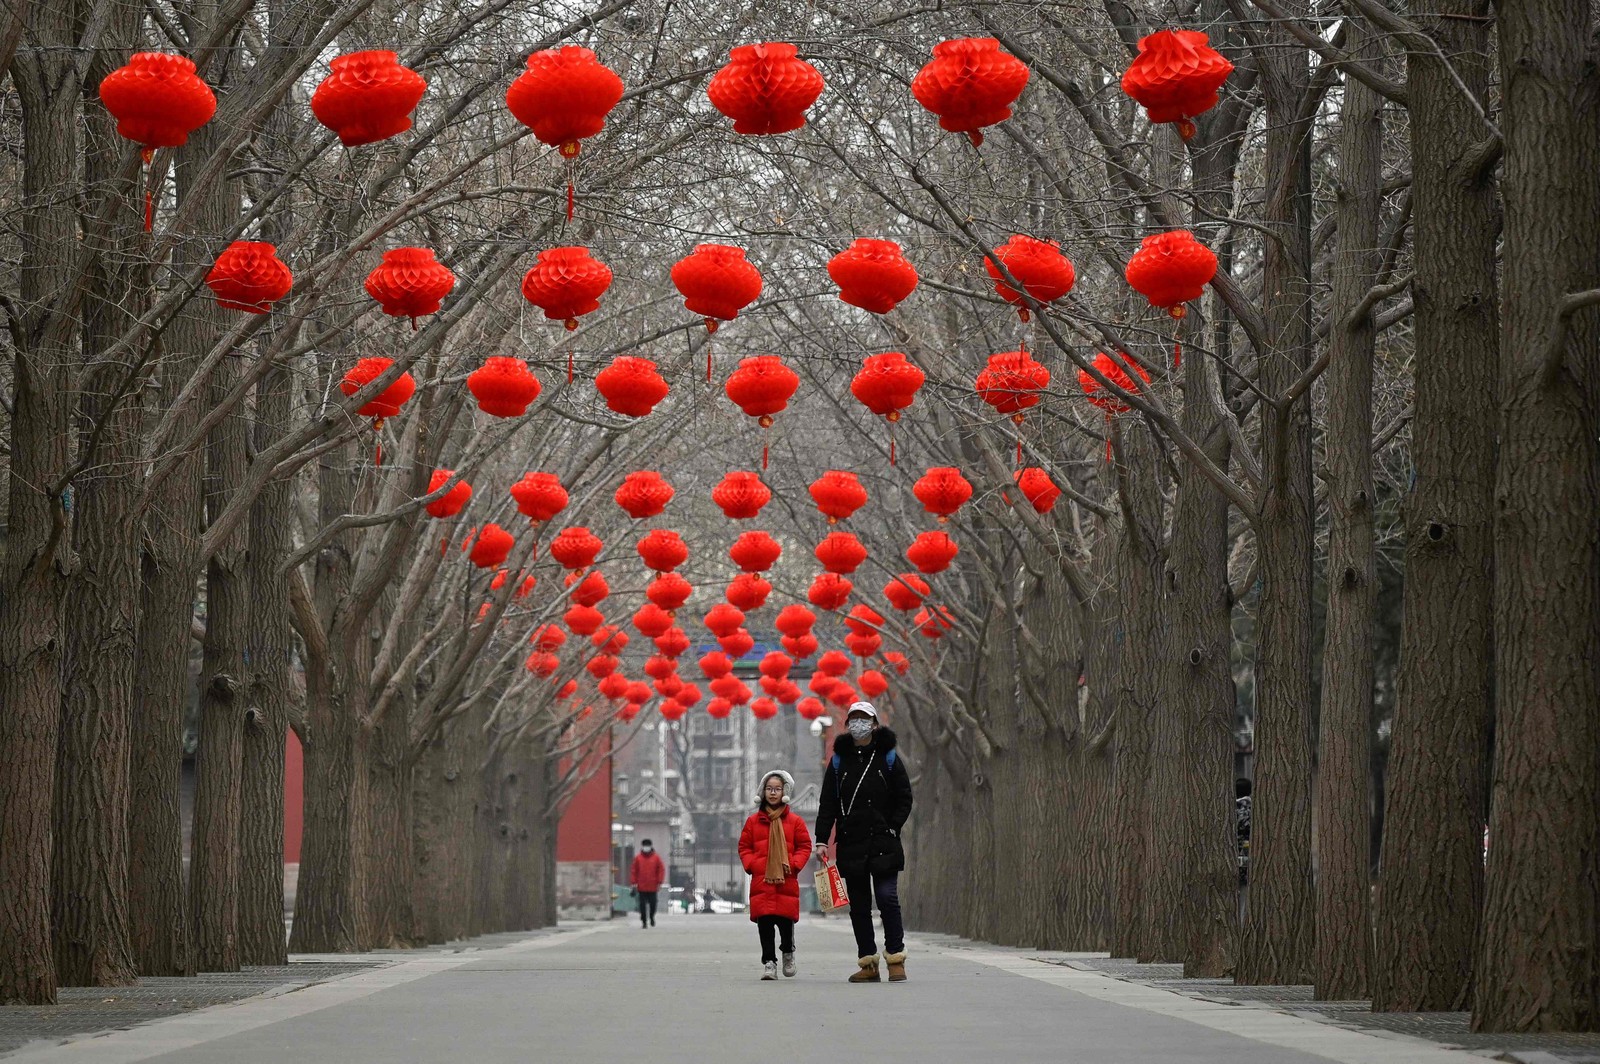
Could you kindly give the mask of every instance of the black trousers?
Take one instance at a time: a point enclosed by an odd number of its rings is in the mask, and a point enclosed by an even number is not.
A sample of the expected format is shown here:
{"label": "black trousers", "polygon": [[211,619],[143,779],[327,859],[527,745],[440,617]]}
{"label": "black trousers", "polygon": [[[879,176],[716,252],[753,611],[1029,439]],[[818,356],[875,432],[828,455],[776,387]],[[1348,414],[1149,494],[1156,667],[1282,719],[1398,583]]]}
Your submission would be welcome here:
{"label": "black trousers", "polygon": [[780,940],[782,953],[793,953],[795,949],[793,933],[795,922],[786,917],[771,915],[758,917],[756,922],[762,949],[762,963],[775,962],[778,958],[774,945],[775,931]]}
{"label": "black trousers", "polygon": [[850,902],[849,909],[859,957],[875,956],[877,952],[871,906],[874,898],[882,920],[886,953],[892,954],[904,951],[904,933],[897,886],[898,873],[882,876],[874,876],[868,871],[855,876],[846,875],[844,879]]}
{"label": "black trousers", "polygon": [[643,926],[654,926],[655,918],[657,907],[657,891],[638,891],[639,912]]}

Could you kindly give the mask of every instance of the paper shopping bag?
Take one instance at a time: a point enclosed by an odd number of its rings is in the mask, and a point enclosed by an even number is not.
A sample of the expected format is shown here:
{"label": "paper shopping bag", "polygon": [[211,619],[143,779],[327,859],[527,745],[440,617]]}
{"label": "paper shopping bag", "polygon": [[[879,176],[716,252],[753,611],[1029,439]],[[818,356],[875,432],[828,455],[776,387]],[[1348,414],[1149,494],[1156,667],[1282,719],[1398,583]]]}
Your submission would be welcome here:
{"label": "paper shopping bag", "polygon": [[826,913],[849,905],[849,900],[844,881],[838,870],[831,862],[823,861],[822,866],[815,874],[815,884],[819,907]]}

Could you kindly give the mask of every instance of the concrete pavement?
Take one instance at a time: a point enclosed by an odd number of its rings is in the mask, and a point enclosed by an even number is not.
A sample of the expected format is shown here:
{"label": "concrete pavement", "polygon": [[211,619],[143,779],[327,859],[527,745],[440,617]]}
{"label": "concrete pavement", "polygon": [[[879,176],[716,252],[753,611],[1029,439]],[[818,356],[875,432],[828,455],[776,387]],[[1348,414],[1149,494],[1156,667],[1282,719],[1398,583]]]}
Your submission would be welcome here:
{"label": "concrete pavement", "polygon": [[753,1061],[1064,1064],[1436,1064],[1483,1059],[1417,1042],[1357,1033],[1276,1012],[1201,1002],[1092,973],[1028,960],[1026,953],[911,940],[908,983],[856,986],[845,984],[855,952],[845,919],[805,920],[798,931],[799,978],[761,983],[755,929],[744,916],[664,915],[652,931],[624,919],[537,936],[498,949],[460,953],[433,952],[335,982],[6,1058],[28,1064],[161,1062],[173,1064],[500,1064],[647,1061],[651,1064],[749,1064]]}

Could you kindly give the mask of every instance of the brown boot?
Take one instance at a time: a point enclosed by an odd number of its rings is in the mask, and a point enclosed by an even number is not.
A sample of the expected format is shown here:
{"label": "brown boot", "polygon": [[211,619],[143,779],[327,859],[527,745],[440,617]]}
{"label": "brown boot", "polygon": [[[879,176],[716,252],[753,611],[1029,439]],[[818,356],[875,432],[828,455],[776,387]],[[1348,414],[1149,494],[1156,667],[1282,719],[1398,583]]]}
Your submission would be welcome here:
{"label": "brown boot", "polygon": [[906,980],[905,964],[906,956],[905,950],[894,954],[884,953],[883,958],[888,968],[888,981],[893,982]]}
{"label": "brown boot", "polygon": [[858,958],[858,971],[849,976],[848,981],[854,983],[876,982],[880,981],[880,975],[878,959],[875,955]]}

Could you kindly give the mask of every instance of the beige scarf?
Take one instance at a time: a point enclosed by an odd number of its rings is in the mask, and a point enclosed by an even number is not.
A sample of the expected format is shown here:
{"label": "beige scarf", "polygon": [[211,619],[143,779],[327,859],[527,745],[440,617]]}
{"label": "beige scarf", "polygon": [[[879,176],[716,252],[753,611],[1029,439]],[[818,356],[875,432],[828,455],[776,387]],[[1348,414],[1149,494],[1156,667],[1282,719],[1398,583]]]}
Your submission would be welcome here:
{"label": "beige scarf", "polygon": [[765,812],[769,821],[769,846],[764,875],[765,882],[769,884],[779,884],[785,882],[787,875],[788,846],[783,829],[783,822],[788,810],[787,804]]}

